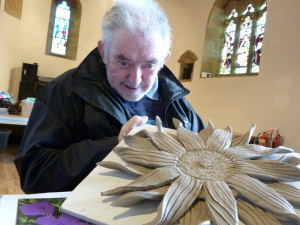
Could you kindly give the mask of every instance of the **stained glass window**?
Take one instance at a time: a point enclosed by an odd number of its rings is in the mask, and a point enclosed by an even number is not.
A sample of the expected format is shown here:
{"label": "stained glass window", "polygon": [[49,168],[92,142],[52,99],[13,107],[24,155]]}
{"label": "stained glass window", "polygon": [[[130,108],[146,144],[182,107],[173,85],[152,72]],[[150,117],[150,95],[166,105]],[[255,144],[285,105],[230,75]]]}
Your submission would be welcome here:
{"label": "stained glass window", "polygon": [[255,41],[253,57],[252,61],[251,70],[252,73],[257,73],[259,72],[259,68],[261,55],[262,48],[264,35],[265,25],[266,20],[266,16],[267,12],[264,12],[262,16],[258,19],[256,29],[255,36]]}
{"label": "stained glass window", "polygon": [[239,74],[243,73],[242,74],[247,72],[247,67],[249,52],[250,46],[250,42],[252,30],[252,26],[253,22],[250,18],[250,16],[247,16],[242,22],[241,26],[240,24],[240,29],[238,42],[237,49],[237,55],[235,69],[235,73]]}
{"label": "stained glass window", "polygon": [[251,5],[253,4],[249,4],[246,8],[243,13],[243,15],[246,15],[248,13],[253,13],[255,10],[253,6]]}
{"label": "stained glass window", "polygon": [[66,55],[66,49],[68,38],[70,19],[71,13],[70,8],[64,0],[63,2],[58,5],[56,9],[54,26],[52,42],[51,49],[51,53],[62,55]]}
{"label": "stained glass window", "polygon": [[232,20],[231,20],[226,28],[225,33],[225,38],[222,53],[222,61],[220,71],[221,74],[230,74],[230,73],[232,62],[233,47],[235,38],[236,25],[234,21]]}
{"label": "stained glass window", "polygon": [[230,18],[234,17],[236,18],[238,15],[238,14],[234,8],[230,14],[229,13],[228,19],[232,19]]}
{"label": "stained glass window", "polygon": [[265,1],[260,7],[255,7],[251,4],[247,5],[247,7],[240,9],[240,14],[238,9],[234,9],[228,14],[224,24],[224,41],[221,54],[221,61],[219,69],[219,75],[238,74],[254,74],[259,72],[260,61],[266,20],[266,9],[267,5]]}
{"label": "stained glass window", "polygon": [[63,58],[72,60],[76,60],[78,43],[79,39],[79,33],[81,21],[82,8],[81,5],[80,0],[51,0],[51,6],[47,36],[46,49],[45,54],[56,57],[58,56]]}

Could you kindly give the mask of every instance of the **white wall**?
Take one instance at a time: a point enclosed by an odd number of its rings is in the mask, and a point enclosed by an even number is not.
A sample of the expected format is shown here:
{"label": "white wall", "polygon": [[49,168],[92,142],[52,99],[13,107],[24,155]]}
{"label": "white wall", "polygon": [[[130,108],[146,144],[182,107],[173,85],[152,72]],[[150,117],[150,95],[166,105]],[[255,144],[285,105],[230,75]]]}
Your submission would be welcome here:
{"label": "white wall", "polygon": [[[300,78],[299,74],[300,60],[299,54],[300,50],[300,21],[298,13],[300,6],[300,0],[269,0],[267,23],[261,62],[261,71],[259,75],[254,77],[218,78],[199,78],[201,69],[201,60],[207,20],[215,0],[158,0],[169,17],[170,23],[173,28],[174,42],[171,50],[172,55],[167,64],[177,76],[179,72],[179,65],[177,61],[186,50],[190,50],[197,54],[198,60],[195,64],[193,81],[183,84],[192,91],[188,98],[201,117],[206,121],[211,118],[216,127],[223,128],[230,124],[234,131],[242,133],[248,129],[251,124],[257,123],[256,134],[271,127],[276,127],[285,138],[285,145],[291,147],[300,153],[300,138],[299,134],[300,116]],[[1,1],[0,22],[0,90],[9,90],[12,85],[11,78],[17,86],[20,78],[20,69],[23,62],[32,63],[37,62],[39,66],[38,76],[56,77],[67,69],[77,66],[90,50],[94,48],[101,37],[100,26],[100,21],[104,13],[112,4],[112,0],[81,0],[82,8],[82,14],[77,59],[74,61],[52,56],[44,55],[50,10],[50,1],[23,0],[23,12],[21,20],[13,18],[4,12],[4,1]]]}
{"label": "white wall", "polygon": [[[298,11],[300,4],[300,0],[288,0],[290,1],[278,0],[268,1],[268,12],[264,43],[261,62],[261,71],[258,76],[252,77],[243,77],[203,78],[199,79],[201,68],[201,61],[206,25],[214,0],[199,1],[195,0],[179,1],[173,1],[170,6],[164,0],[160,0],[166,9],[167,13],[170,17],[170,21],[174,29],[175,40],[172,59],[169,63],[174,72],[179,72],[179,64],[177,61],[182,53],[189,49],[196,53],[198,60],[195,65],[194,73],[192,82],[185,82],[184,85],[192,91],[188,98],[196,110],[206,122],[210,117],[217,128],[223,128],[228,125],[231,125],[234,131],[241,133],[245,132],[251,124],[256,123],[257,125],[255,135],[269,128],[278,128],[280,133],[285,139],[284,145],[295,149],[296,151],[300,152],[300,138],[299,134],[300,128],[300,102],[299,98],[300,94],[300,59],[299,55],[300,51],[300,21]],[[181,9],[185,11],[180,13]]]}
{"label": "white wall", "polygon": [[76,67],[91,50],[96,47],[99,39],[101,39],[101,33],[100,29],[101,19],[104,13],[112,4],[112,0],[81,0],[82,8],[82,12],[80,32],[78,45],[77,56],[76,60],[70,60],[55,56],[45,55],[46,42],[48,27],[50,12],[51,1],[23,0],[23,7],[21,20],[16,19],[8,15],[4,10],[4,1],[1,1],[0,20],[0,79],[0,90],[8,91],[18,97],[18,89],[21,76],[21,71],[22,63],[38,63],[38,76],[51,77],[55,77],[59,75],[63,72],[71,68]]}
{"label": "white wall", "polygon": [[2,90],[7,91],[9,84],[10,80],[10,76],[9,75],[11,71],[14,66],[14,59],[18,54],[18,40],[20,24],[19,20],[7,15],[3,10],[4,8],[4,1],[1,1],[0,18],[0,90]]}

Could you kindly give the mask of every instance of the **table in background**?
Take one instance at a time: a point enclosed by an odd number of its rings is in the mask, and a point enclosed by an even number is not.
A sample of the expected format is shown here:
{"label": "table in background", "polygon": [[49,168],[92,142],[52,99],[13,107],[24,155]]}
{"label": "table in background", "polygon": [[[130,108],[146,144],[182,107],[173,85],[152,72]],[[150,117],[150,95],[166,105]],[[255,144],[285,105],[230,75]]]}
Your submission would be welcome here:
{"label": "table in background", "polygon": [[29,117],[26,117],[18,115],[0,115],[0,124],[17,125],[21,125],[26,126],[28,122]]}

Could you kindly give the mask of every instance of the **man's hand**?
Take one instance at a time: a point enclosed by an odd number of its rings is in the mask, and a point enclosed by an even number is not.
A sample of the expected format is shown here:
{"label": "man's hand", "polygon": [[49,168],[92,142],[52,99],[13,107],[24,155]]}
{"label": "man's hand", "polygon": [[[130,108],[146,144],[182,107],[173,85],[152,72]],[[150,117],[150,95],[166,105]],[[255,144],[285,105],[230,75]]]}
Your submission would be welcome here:
{"label": "man's hand", "polygon": [[123,140],[123,137],[129,133],[132,129],[138,126],[140,126],[146,123],[148,119],[148,117],[146,116],[134,116],[125,124],[122,127],[119,134],[118,139],[119,142]]}

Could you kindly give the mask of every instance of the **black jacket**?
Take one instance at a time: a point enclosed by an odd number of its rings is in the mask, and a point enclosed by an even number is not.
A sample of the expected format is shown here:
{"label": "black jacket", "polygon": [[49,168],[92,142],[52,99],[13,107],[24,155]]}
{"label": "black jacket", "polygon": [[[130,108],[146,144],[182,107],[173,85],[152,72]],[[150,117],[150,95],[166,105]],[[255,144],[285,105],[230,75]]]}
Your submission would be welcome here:
{"label": "black jacket", "polygon": [[[19,154],[14,161],[19,173],[23,192],[28,193],[66,191],[71,191],[91,172],[97,162],[102,160],[118,143],[118,135],[121,127],[131,118],[118,95],[109,85],[106,79],[106,70],[99,53],[95,48],[77,68],[66,72],[52,81],[38,94],[23,137]],[[176,118],[182,121],[186,127],[198,133],[204,126],[201,120],[184,97],[189,93],[165,66],[159,73],[159,92],[163,102],[163,107],[165,111],[167,127],[174,128],[171,118]]]}

